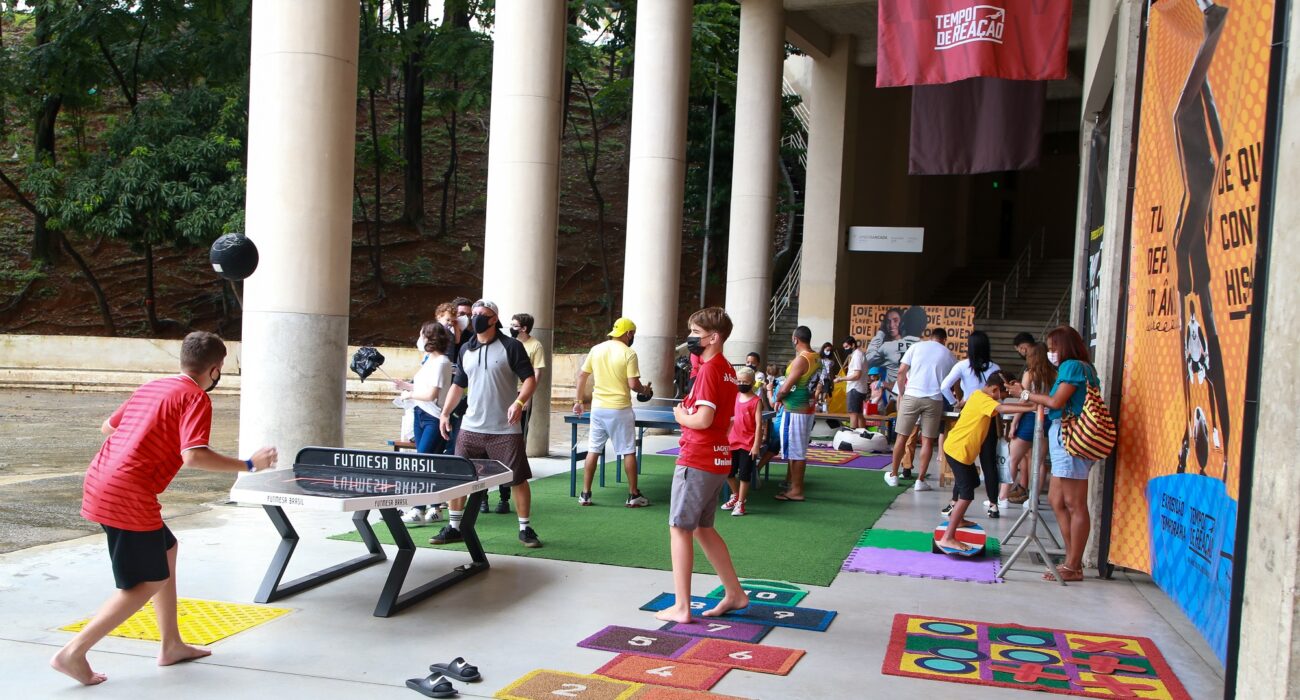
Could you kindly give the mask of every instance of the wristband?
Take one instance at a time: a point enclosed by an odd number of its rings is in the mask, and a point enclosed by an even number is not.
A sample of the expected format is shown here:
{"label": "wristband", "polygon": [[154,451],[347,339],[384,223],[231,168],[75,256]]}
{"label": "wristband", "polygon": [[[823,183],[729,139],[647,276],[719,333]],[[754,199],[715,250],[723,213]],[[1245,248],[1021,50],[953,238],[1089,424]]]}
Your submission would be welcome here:
{"label": "wristband", "polygon": [[521,409],[525,407],[525,403],[518,399],[514,400],[514,404],[517,404]]}
{"label": "wristband", "polygon": [[251,472],[255,471],[255,467],[253,461],[250,459],[245,459],[244,462],[247,468],[247,471]]}

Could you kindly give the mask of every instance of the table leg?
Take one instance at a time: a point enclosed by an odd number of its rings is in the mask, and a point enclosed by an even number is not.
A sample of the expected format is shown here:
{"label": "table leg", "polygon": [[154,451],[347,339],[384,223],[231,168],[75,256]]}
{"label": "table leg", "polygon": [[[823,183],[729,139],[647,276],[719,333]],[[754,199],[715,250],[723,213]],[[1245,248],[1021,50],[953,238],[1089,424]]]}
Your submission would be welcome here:
{"label": "table leg", "polygon": [[570,497],[577,497],[576,487],[577,453],[577,446],[578,430],[577,423],[571,423],[571,439],[570,462]]}
{"label": "table leg", "polygon": [[281,507],[265,505],[264,510],[281,536],[281,541],[255,597],[256,603],[267,603],[290,596],[367,567],[387,558],[371,527],[367,521],[368,511],[358,511],[352,515],[353,522],[369,553],[340,564],[317,571],[284,584],[281,581],[300,538]]}
{"label": "table leg", "polygon": [[396,509],[381,509],[381,515],[388,526],[398,550],[374,612],[375,617],[388,617],[461,581],[487,570],[489,566],[485,553],[475,530],[475,525],[480,505],[486,497],[486,490],[470,494],[460,528],[472,561],[468,564],[456,567],[453,571],[405,593],[401,591],[415,551],[415,546]]}

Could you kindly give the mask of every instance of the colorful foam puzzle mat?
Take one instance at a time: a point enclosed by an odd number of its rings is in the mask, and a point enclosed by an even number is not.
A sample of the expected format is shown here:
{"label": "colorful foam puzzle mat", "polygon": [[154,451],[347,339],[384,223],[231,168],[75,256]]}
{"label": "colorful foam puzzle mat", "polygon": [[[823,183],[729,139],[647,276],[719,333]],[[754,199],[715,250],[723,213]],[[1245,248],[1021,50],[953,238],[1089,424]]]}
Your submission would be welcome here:
{"label": "colorful foam puzzle mat", "polygon": [[596,670],[596,674],[620,680],[696,690],[709,690],[729,671],[727,667],[689,663],[681,661],[669,661],[636,655],[620,654],[600,668]]}
{"label": "colorful foam puzzle mat", "polygon": [[715,638],[754,643],[761,641],[773,628],[769,626],[746,623],[729,620],[722,621],[714,619],[696,618],[689,623],[667,622],[659,629],[677,634],[682,634],[699,637]]}
{"label": "colorful foam puzzle mat", "polygon": [[1000,559],[990,557],[963,557],[937,553],[867,547],[854,548],[842,567],[844,572],[865,573],[938,579],[979,583],[998,583],[1003,580],[997,577]]}
{"label": "colorful foam puzzle mat", "polygon": [[[795,606],[807,596],[807,591],[783,590],[775,590],[746,585],[741,583],[751,603],[758,603],[781,606]],[[724,586],[719,586],[706,594],[706,598],[717,599],[722,599],[725,594]]]}
{"label": "colorful foam puzzle mat", "polygon": [[[931,552],[933,548],[933,534],[929,532],[880,529],[870,529],[865,531],[857,543],[857,547],[872,547],[884,549],[893,549],[923,552]],[[1000,542],[997,537],[986,537],[985,552],[987,556],[1000,556]]]}
{"label": "colorful foam puzzle mat", "polygon": [[656,661],[677,660],[726,668],[736,668],[785,676],[805,652],[801,650],[755,644],[728,639],[694,637],[658,630],[649,630],[618,626],[609,626],[577,643],[579,647],[651,658]]}
{"label": "colorful foam puzzle mat", "polygon": [[[791,606],[779,606],[755,603],[743,609],[729,612],[715,619],[731,620],[769,626],[794,628],[815,631],[825,631],[838,613],[831,611]],[[663,593],[639,608],[654,613],[674,606],[675,596],[670,593]],[[692,597],[690,606],[693,612],[703,612],[717,605],[717,599],[702,597]]]}
{"label": "colorful foam puzzle mat", "polygon": [[[889,454],[875,455],[865,455],[852,452],[842,451],[829,447],[822,447],[810,446],[807,451],[807,464],[813,466],[826,466],[878,470],[885,468],[889,465],[891,458]],[[667,456],[675,456],[680,454],[680,448],[673,448],[660,451],[656,454]],[[784,458],[776,457],[771,464],[785,464]]]}
{"label": "colorful foam puzzle mat", "polygon": [[[290,608],[278,608],[258,605],[180,598],[177,602],[178,624],[184,643],[195,645],[208,645],[233,635],[253,628],[292,612]],[[111,632],[110,636],[149,641],[162,641],[151,601]],[[68,632],[79,632],[90,622],[88,618],[58,628]]]}
{"label": "colorful foam puzzle mat", "polygon": [[559,698],[578,698],[582,700],[746,700],[738,697],[717,694],[698,690],[632,682],[593,674],[581,674],[544,669],[539,669],[524,675],[496,693],[493,697],[503,700],[555,700]]}
{"label": "colorful foam puzzle mat", "polygon": [[1174,674],[1153,641],[1143,637],[1031,627],[1014,623],[998,623],[896,614],[882,672],[890,675],[1090,697],[1121,697],[1190,700],[1190,696]]}

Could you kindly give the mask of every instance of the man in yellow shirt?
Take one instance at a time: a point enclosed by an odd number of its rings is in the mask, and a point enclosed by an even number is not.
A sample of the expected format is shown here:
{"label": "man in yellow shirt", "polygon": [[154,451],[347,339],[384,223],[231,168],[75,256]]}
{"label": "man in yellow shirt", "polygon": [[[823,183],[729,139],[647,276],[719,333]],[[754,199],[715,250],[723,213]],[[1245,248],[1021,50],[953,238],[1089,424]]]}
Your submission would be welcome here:
{"label": "man in yellow shirt", "polygon": [[629,494],[625,505],[630,508],[650,506],[637,487],[637,465],[635,451],[635,418],[629,391],[648,396],[654,395],[650,385],[641,383],[637,354],[631,347],[635,337],[636,325],[628,318],[618,318],[608,335],[611,339],[594,346],[585,358],[576,382],[576,394],[573,412],[581,417],[585,409],[583,399],[588,378],[594,378],[594,384],[588,448],[584,470],[584,489],[579,495],[579,504],[583,506],[593,505],[591,491],[595,467],[607,441],[612,441],[614,453],[624,458]]}
{"label": "man in yellow shirt", "polygon": [[958,541],[955,536],[957,529],[970,523],[963,519],[979,484],[979,473],[974,464],[995,415],[1001,413],[1024,413],[1034,410],[1034,403],[1000,404],[1009,394],[1019,395],[1021,386],[1014,381],[1007,382],[1001,371],[995,371],[989,375],[983,388],[968,397],[956,423],[948,433],[943,449],[955,478],[957,495],[957,500],[948,517],[948,525],[944,537],[936,543],[942,549],[966,551],[972,548],[968,544]]}

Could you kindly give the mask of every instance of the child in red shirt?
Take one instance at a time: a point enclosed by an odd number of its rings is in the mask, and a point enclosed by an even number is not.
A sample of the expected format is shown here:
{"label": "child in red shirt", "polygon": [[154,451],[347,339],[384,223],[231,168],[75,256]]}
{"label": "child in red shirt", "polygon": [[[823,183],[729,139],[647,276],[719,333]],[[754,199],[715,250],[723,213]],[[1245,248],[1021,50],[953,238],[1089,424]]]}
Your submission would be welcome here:
{"label": "child in red shirt", "polygon": [[746,516],[745,505],[748,491],[755,472],[755,465],[761,453],[762,437],[762,421],[761,400],[753,393],[755,372],[752,368],[743,367],[736,371],[739,392],[735,401],[731,426],[728,436],[730,442],[732,465],[727,481],[732,493],[731,498],[720,508],[730,511],[732,516]]}
{"label": "child in red shirt", "polygon": [[84,487],[82,516],[103,526],[108,539],[110,557],[118,590],[101,608],[82,631],[52,658],[49,665],[85,685],[101,684],[107,677],[92,670],[85,656],[91,647],[152,599],[161,636],[158,665],[165,666],[210,655],[210,651],[183,643],[177,624],[176,539],[161,519],[158,498],[182,466],[227,472],[254,471],[274,465],[277,451],[271,447],[260,448],[248,461],[222,456],[208,447],[211,419],[209,393],[218,383],[227,350],[215,333],[193,332],[184,339],[181,350],[182,374],[143,384],[100,428],[107,437],[88,469]]}
{"label": "child in red shirt", "polygon": [[723,344],[732,330],[732,322],[723,309],[712,307],[698,311],[690,317],[687,344],[692,354],[700,358],[698,375],[688,396],[673,412],[682,429],[681,448],[672,483],[669,522],[675,598],[675,605],[656,613],[657,619],[687,623],[691,621],[690,595],[694,550],[692,538],[698,543],[722,581],[725,592],[723,599],[713,608],[702,614],[708,618],[746,607],[749,601],[740,585],[725,542],[713,527],[717,501],[731,467],[731,452],[728,431],[738,390],[736,374],[722,353]]}

